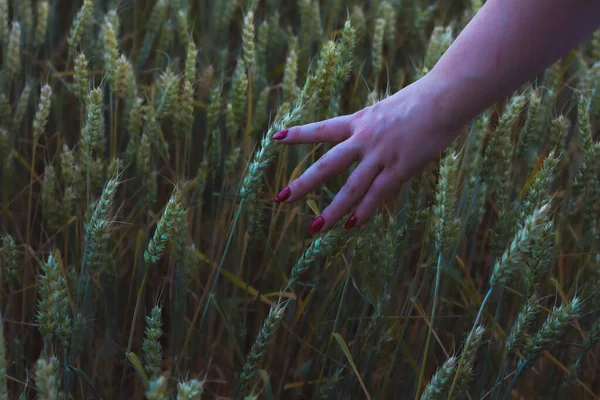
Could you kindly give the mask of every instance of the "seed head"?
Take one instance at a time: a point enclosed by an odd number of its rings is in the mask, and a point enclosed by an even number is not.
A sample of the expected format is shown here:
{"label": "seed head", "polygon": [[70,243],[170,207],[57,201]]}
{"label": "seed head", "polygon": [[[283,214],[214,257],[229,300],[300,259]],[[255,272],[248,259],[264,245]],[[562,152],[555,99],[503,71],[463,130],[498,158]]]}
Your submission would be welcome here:
{"label": "seed head", "polygon": [[381,18],[377,18],[375,22],[375,26],[373,35],[372,48],[372,62],[373,76],[377,79],[382,71],[383,57],[382,53],[383,51],[383,40],[385,29],[386,23],[385,19]]}
{"label": "seed head", "polygon": [[477,351],[482,341],[485,330],[484,326],[478,326],[475,330],[470,340],[466,343],[461,357],[463,361],[456,373],[457,374],[456,379],[455,394],[459,395],[467,389],[469,384],[473,378],[473,367],[475,363]]}
{"label": "seed head", "polygon": [[496,263],[492,274],[490,278],[490,284],[491,288],[495,287],[499,284],[506,284],[512,278],[527,256],[531,248],[531,242],[541,234],[548,216],[549,208],[549,204],[544,204],[536,210],[527,218],[510,245],[504,252],[502,256]]}
{"label": "seed head", "polygon": [[71,50],[80,44],[82,38],[84,33],[87,29],[92,21],[91,19],[94,6],[93,0],[84,0],[82,5],[77,14],[73,22],[70,33],[67,40],[68,45]]}
{"label": "seed head", "polygon": [[106,15],[102,28],[104,69],[108,80],[114,87],[116,84],[116,80],[118,72],[117,69],[117,60],[119,56],[119,49],[115,29],[108,15]]}
{"label": "seed head", "polygon": [[2,259],[3,263],[2,264],[5,277],[10,287],[17,278],[19,269],[19,255],[16,243],[13,237],[7,234],[3,240],[3,244],[2,251],[3,249]]}
{"label": "seed head", "polygon": [[287,303],[281,303],[277,302],[271,309],[249,353],[238,381],[238,393],[242,395],[255,376],[257,371],[266,351],[276,332],[285,314]]}
{"label": "seed head", "polygon": [[145,364],[144,368],[150,379],[157,378],[160,372],[162,360],[162,347],[159,340],[163,334],[162,327],[161,307],[155,306],[152,310],[151,315],[146,318],[146,328],[145,337],[142,346],[145,359]]}
{"label": "seed head", "polygon": [[443,164],[440,169],[440,176],[436,196],[436,202],[433,211],[433,215],[435,228],[435,241],[437,250],[444,256],[448,256],[455,243],[457,234],[459,229],[459,220],[456,216],[457,186],[458,157],[456,153],[451,153],[446,156]]}
{"label": "seed head", "polygon": [[52,91],[51,87],[46,83],[41,90],[40,98],[38,107],[33,123],[33,140],[36,144],[43,133],[44,133],[50,112],[51,101]]}
{"label": "seed head", "polygon": [[19,101],[17,105],[13,119],[13,130],[18,130],[20,127],[22,122],[29,103],[29,99],[31,94],[31,87],[29,83],[26,83],[20,96]]}
{"label": "seed head", "polygon": [[157,111],[157,119],[160,121],[167,117],[175,114],[177,94],[179,79],[177,75],[168,67],[165,72],[161,75],[159,84],[162,90],[162,96]]}
{"label": "seed head", "polygon": [[185,81],[189,82],[193,86],[195,82],[196,72],[196,59],[198,52],[196,45],[193,40],[189,40],[187,47],[187,52],[185,66],[184,77]]}
{"label": "seed head", "polygon": [[4,50],[8,49],[7,48],[10,33],[9,32],[9,26],[8,22],[9,22],[8,0],[0,0],[0,37],[2,37],[2,45]]}
{"label": "seed head", "polygon": [[168,383],[167,379],[163,375],[156,378],[151,380],[150,381],[148,387],[146,391],[146,398],[149,400],[169,400]]}
{"label": "seed head", "polygon": [[506,348],[509,353],[519,350],[525,344],[527,331],[531,328],[541,310],[541,308],[537,301],[536,296],[532,296],[524,303],[511,330],[506,339]]}
{"label": "seed head", "polygon": [[363,9],[358,5],[354,5],[352,9],[351,18],[352,25],[356,28],[357,41],[361,42],[366,33],[366,18],[364,14]]}
{"label": "seed head", "polygon": [[36,387],[38,394],[39,400],[56,400],[60,399],[58,369],[59,367],[57,358],[53,356],[47,360],[42,358],[38,359],[37,363],[36,380]]}
{"label": "seed head", "polygon": [[282,92],[283,90],[283,102],[291,102],[295,100],[298,63],[298,59],[297,54],[295,48],[291,48],[289,52],[287,57],[284,71]]}
{"label": "seed head", "polygon": [[83,106],[83,111],[85,112],[87,107],[88,93],[89,89],[88,68],[88,62],[86,58],[84,53],[79,53],[75,59],[74,68],[74,80],[73,84],[74,88],[74,94],[79,100]]}
{"label": "seed head", "polygon": [[422,400],[431,400],[438,399],[442,393],[448,390],[456,371],[458,358],[454,356],[450,356],[436,372],[424,390],[420,398]]}
{"label": "seed head", "polygon": [[529,366],[538,358],[543,350],[549,349],[557,343],[570,322],[578,317],[581,307],[581,302],[577,296],[570,302],[559,307],[555,307],[544,323],[542,327],[526,344],[523,351],[523,358],[519,365]]}
{"label": "seed head", "polygon": [[7,57],[5,62],[6,64],[6,68],[9,80],[16,78],[20,74],[21,70],[21,59],[20,55],[21,35],[21,25],[17,22],[12,22],[12,28],[9,35],[8,49],[6,55]]}
{"label": "seed head", "polygon": [[195,379],[187,382],[180,382],[178,385],[178,389],[177,400],[200,400],[202,395],[204,392],[203,383]]}
{"label": "seed head", "polygon": [[552,120],[551,125],[551,143],[556,147],[558,151],[563,152],[565,147],[565,143],[571,124],[568,118],[563,115],[561,115]]}
{"label": "seed head", "polygon": [[168,241],[173,233],[174,225],[178,218],[179,214],[186,212],[181,205],[181,193],[179,190],[175,190],[164,210],[163,214],[157,225],[157,227],[147,249],[144,254],[144,259],[148,266],[150,266],[157,263],[164,252]]}
{"label": "seed head", "polygon": [[250,10],[246,15],[244,19],[243,34],[243,41],[242,45],[243,49],[243,53],[245,65],[248,71],[254,71],[255,65],[255,48],[254,39],[255,41],[254,13]]}
{"label": "seed head", "polygon": [[85,127],[85,136],[83,142],[83,150],[87,152],[89,158],[93,153],[101,154],[103,153],[105,140],[104,133],[103,99],[103,89],[99,87],[89,91],[88,102],[88,108],[87,119]]}
{"label": "seed head", "polygon": [[189,11],[181,9],[177,14],[177,28],[180,40],[184,47],[188,48],[190,40],[190,32],[187,15]]}
{"label": "seed head", "polygon": [[37,9],[37,17],[34,41],[35,46],[39,46],[43,44],[46,34],[48,18],[49,8],[49,4],[47,0],[42,1],[38,2]]}
{"label": "seed head", "polygon": [[335,250],[337,244],[342,235],[342,228],[339,226],[314,239],[310,246],[298,260],[292,269],[286,290],[292,287],[298,280],[302,274],[306,272],[311,265],[317,260],[331,255]]}
{"label": "seed head", "polygon": [[117,60],[115,68],[116,72],[115,85],[114,89],[118,97],[122,99],[128,99],[132,98],[135,91],[135,79],[132,66],[128,59],[122,54]]}

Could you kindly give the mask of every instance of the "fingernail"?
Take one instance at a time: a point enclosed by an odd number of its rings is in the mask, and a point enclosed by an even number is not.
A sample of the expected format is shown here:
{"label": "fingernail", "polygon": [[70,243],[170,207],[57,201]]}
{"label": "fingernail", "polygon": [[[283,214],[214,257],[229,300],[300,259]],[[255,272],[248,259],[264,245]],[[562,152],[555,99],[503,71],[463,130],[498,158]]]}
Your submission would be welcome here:
{"label": "fingernail", "polygon": [[357,222],[357,217],[354,215],[352,215],[347,221],[344,227],[347,230],[349,230],[355,226]]}
{"label": "fingernail", "polygon": [[284,189],[275,197],[274,201],[278,203],[281,202],[283,202],[289,198],[291,194],[291,190],[289,186]]}
{"label": "fingernail", "polygon": [[273,137],[274,140],[281,140],[286,138],[288,134],[289,129],[285,129],[285,130],[280,131],[276,133]]}
{"label": "fingernail", "polygon": [[308,230],[308,233],[312,235],[313,234],[321,230],[323,227],[325,223],[325,221],[323,217],[321,216],[319,216],[311,225]]}

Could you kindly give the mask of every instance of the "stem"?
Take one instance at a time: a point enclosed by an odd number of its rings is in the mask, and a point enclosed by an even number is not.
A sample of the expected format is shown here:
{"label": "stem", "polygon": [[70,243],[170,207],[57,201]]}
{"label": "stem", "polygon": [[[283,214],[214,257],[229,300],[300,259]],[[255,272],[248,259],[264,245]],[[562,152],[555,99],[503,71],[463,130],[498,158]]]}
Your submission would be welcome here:
{"label": "stem", "polygon": [[[31,159],[30,170],[30,185],[28,201],[28,210],[26,232],[26,244],[24,265],[27,266],[29,263],[30,251],[29,253],[30,245],[31,225],[32,205],[33,177],[36,152],[37,146],[34,138],[32,157]],[[28,314],[25,312],[26,304],[26,296],[24,292],[22,295],[22,323],[26,322],[25,321],[25,316]],[[25,267],[24,269],[23,284],[24,288],[27,284],[27,281],[29,268]]]}
{"label": "stem", "polygon": [[[116,158],[117,142],[118,117],[119,98],[117,97],[115,100],[114,104],[113,121],[112,137],[111,144],[111,158]],[[111,106],[113,102],[111,95]]]}
{"label": "stem", "polygon": [[254,77],[254,66],[248,70],[248,86],[247,109],[247,116],[244,137],[244,154],[247,155],[250,153],[250,140],[252,132],[252,112],[253,92],[253,88],[252,84]]}
{"label": "stem", "polygon": [[347,292],[347,290],[351,275],[350,270],[348,270],[344,284],[344,285],[340,299],[333,328],[332,333],[329,337],[328,343],[326,348],[323,354],[325,358],[322,368],[320,372],[319,378],[316,382],[322,382],[325,371],[327,364],[327,355],[331,346],[333,339],[333,335],[337,330],[339,321],[341,314],[343,302]]}
{"label": "stem", "polygon": [[415,394],[415,399],[418,399],[421,389],[423,382],[425,369],[426,365],[427,355],[429,348],[434,324],[436,315],[438,300],[440,283],[441,279],[442,253],[440,252],[438,256],[438,260],[436,270],[436,276],[434,293],[434,297],[429,327],[423,357],[419,378],[417,388]]}
{"label": "stem", "polygon": [[522,362],[517,371],[507,390],[504,395],[503,400],[508,400],[512,391],[516,386],[518,378],[525,369],[525,367],[527,364],[527,362]]}
{"label": "stem", "polygon": [[[207,296],[211,297],[214,296],[214,292],[218,281],[218,277],[220,274],[229,248],[232,241],[233,235],[245,201],[242,200],[236,213],[226,245],[219,265],[213,277],[211,289]],[[201,308],[198,307],[191,322],[187,333],[186,338],[181,350],[178,362],[181,362],[191,339],[192,333]],[[207,301],[200,321],[198,329],[201,329],[203,323],[207,313],[209,302]]]}
{"label": "stem", "polygon": [[[487,302],[491,296],[492,291],[494,287],[490,287],[483,300],[481,304],[479,309],[478,314],[472,328],[466,341],[464,347],[467,348],[472,339],[474,333],[480,321],[483,314],[483,311]],[[454,390],[456,389],[458,374],[455,374],[455,376],[447,398],[448,400],[452,400],[452,395]],[[463,352],[459,361],[456,371],[460,371],[464,362],[465,352]]]}
{"label": "stem", "polygon": [[126,349],[125,356],[126,354],[121,384],[121,389],[124,387],[128,364],[128,359],[127,355],[130,353],[132,345],[134,332],[136,321],[140,306],[142,296],[144,288],[148,278],[149,272],[147,264],[146,266],[143,279],[140,288],[138,292],[136,303],[132,320],[128,342],[127,351]]}

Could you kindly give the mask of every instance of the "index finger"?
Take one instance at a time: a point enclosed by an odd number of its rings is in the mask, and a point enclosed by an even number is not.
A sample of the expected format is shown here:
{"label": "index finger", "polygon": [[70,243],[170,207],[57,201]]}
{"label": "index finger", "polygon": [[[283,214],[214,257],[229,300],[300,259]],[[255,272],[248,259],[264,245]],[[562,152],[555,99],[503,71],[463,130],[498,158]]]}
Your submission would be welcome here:
{"label": "index finger", "polygon": [[344,115],[321,121],[293,127],[277,132],[272,138],[284,144],[298,144],[321,143],[337,143],[347,140],[351,135],[350,115]]}

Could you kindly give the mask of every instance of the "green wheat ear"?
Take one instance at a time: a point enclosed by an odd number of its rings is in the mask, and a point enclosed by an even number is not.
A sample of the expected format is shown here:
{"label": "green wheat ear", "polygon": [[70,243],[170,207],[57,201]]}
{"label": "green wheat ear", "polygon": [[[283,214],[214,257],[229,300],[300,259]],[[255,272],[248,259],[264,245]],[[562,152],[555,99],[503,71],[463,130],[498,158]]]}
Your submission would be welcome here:
{"label": "green wheat ear", "polygon": [[523,357],[519,364],[520,368],[525,368],[531,365],[534,361],[538,359],[542,351],[550,348],[557,344],[561,336],[566,329],[568,324],[579,316],[582,306],[581,300],[576,297],[569,302],[553,309],[541,328],[531,338],[525,345],[523,351]]}
{"label": "green wheat ear", "polygon": [[34,143],[37,143],[39,139],[45,131],[49,116],[50,115],[51,99],[53,92],[49,84],[45,84],[41,89],[39,102],[37,111],[36,112],[33,123],[33,137]]}
{"label": "green wheat ear", "polygon": [[378,18],[375,22],[375,27],[373,35],[372,43],[372,75],[377,83],[382,70],[383,60],[383,40],[385,29],[386,21],[382,18]]}
{"label": "green wheat ear", "polygon": [[179,215],[185,212],[182,205],[182,192],[176,188],[164,210],[160,220],[144,254],[144,259],[148,266],[150,266],[157,263],[166,249],[166,246],[174,230]]}
{"label": "green wheat ear", "polygon": [[60,394],[58,370],[59,365],[56,357],[53,356],[48,359],[41,358],[37,360],[36,380],[36,388],[38,392],[38,396],[40,400],[58,400],[63,397],[61,392]]}
{"label": "green wheat ear", "polygon": [[12,235],[7,234],[3,237],[2,246],[2,264],[3,268],[4,278],[8,283],[10,288],[18,277],[19,267],[19,254],[16,243]]}
{"label": "green wheat ear", "polygon": [[151,380],[150,381],[148,387],[145,394],[147,400],[168,400],[170,397],[168,386],[168,379],[164,376],[160,376],[156,378]]}
{"label": "green wheat ear", "polygon": [[30,84],[26,83],[23,89],[19,98],[16,109],[14,113],[12,124],[12,130],[15,132],[19,132],[21,126],[26,112],[29,104],[29,100],[31,95],[32,89]]}
{"label": "green wheat ear", "polygon": [[203,383],[197,380],[193,380],[185,382],[179,382],[178,387],[177,400],[200,400],[204,392]]}
{"label": "green wheat ear", "polygon": [[9,15],[8,0],[0,0],[0,37],[2,37],[2,43],[0,43],[5,50],[8,46],[10,29],[9,28]]}
{"label": "green wheat ear", "polygon": [[268,346],[272,341],[277,330],[285,314],[287,303],[276,303],[271,309],[249,353],[237,383],[238,388],[237,393],[242,396],[258,371],[259,365],[263,358]]}
{"label": "green wheat ear", "polygon": [[71,52],[79,45],[81,41],[84,34],[88,28],[92,21],[92,15],[94,7],[94,3],[93,0],[84,0],[82,5],[77,14],[73,22],[70,33],[67,40],[68,45]]}
{"label": "green wheat ear", "polygon": [[151,315],[146,317],[146,328],[145,337],[142,346],[145,359],[145,365],[144,367],[150,379],[158,378],[161,370],[162,356],[162,347],[159,340],[163,334],[162,327],[162,309],[156,305],[151,311]]}
{"label": "green wheat ear", "polygon": [[20,48],[22,40],[22,36],[21,23],[14,21],[8,37],[8,48],[6,52],[5,67],[7,73],[8,79],[15,79],[21,74],[21,59]]}
{"label": "green wheat ear", "polygon": [[456,215],[458,157],[455,153],[449,153],[445,158],[440,170],[440,177],[435,197],[436,201],[433,210],[433,215],[435,230],[435,245],[437,250],[444,258],[448,257],[454,246],[459,228],[460,220]]}
{"label": "green wheat ear", "polygon": [[34,44],[37,48],[42,45],[45,39],[48,21],[49,7],[49,3],[47,0],[43,0],[38,2],[37,7],[37,17],[34,38]]}
{"label": "green wheat ear", "polygon": [[454,356],[450,356],[436,372],[429,382],[420,398],[422,400],[431,400],[441,398],[441,396],[448,389],[452,379],[456,372],[458,358]]}

